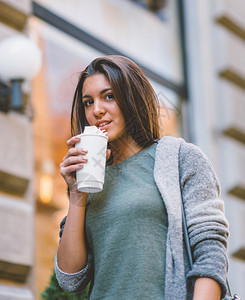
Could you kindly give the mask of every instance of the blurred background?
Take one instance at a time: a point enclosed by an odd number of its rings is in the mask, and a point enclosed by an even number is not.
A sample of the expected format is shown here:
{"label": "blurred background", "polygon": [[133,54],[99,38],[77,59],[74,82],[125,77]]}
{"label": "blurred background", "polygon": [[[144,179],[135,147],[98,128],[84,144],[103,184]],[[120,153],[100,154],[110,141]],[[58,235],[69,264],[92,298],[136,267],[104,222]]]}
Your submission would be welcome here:
{"label": "blurred background", "polygon": [[226,215],[230,224],[229,255],[230,262],[229,279],[232,289],[245,298],[245,113],[245,2],[241,0],[136,0],[35,0],[0,0],[0,278],[0,299],[39,299],[39,295],[49,283],[59,239],[59,223],[66,214],[68,201],[65,184],[59,173],[59,165],[66,152],[66,141],[70,136],[70,114],[73,95],[79,74],[94,58],[108,54],[120,54],[128,56],[141,66],[157,93],[160,103],[159,116],[163,135],[180,136],[197,145],[209,156],[221,182],[222,194],[226,207]]}

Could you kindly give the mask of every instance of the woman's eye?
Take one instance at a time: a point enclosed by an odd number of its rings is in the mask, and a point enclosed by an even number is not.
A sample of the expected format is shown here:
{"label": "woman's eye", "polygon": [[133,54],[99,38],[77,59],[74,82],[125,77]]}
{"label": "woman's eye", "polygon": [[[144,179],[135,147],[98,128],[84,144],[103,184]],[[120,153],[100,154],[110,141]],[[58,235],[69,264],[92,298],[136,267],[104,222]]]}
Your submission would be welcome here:
{"label": "woman's eye", "polygon": [[114,95],[111,93],[106,95],[106,99],[111,100],[112,100],[114,99]]}
{"label": "woman's eye", "polygon": [[85,107],[87,107],[93,104],[93,100],[85,100],[87,101],[83,101],[85,102],[83,103]]}

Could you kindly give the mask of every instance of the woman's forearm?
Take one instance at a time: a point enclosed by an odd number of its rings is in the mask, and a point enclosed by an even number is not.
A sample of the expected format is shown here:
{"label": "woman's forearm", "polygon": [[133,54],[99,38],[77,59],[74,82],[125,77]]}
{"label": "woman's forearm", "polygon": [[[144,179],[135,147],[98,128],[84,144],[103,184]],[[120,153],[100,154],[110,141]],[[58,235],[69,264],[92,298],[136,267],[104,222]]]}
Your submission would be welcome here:
{"label": "woman's forearm", "polygon": [[[87,252],[85,240],[84,224],[85,220],[85,211],[87,195],[83,195],[82,199],[77,199],[77,196],[70,195],[70,203],[68,212],[66,222],[62,236],[58,249],[57,256],[57,260],[59,268],[63,271],[67,273],[74,273],[79,271],[85,267],[87,263]],[[77,201],[80,201],[79,206]]]}
{"label": "woman's forearm", "polygon": [[218,283],[214,280],[210,278],[204,277],[202,278],[198,278],[195,283],[194,288],[194,293],[193,300],[220,300],[221,296],[221,289]]}

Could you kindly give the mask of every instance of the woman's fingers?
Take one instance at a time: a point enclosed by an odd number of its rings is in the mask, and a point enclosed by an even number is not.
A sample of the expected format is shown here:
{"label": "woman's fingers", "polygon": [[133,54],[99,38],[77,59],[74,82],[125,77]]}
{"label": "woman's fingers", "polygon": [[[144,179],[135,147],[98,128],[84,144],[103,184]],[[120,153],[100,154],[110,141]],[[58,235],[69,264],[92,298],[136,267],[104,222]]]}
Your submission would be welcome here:
{"label": "woman's fingers", "polygon": [[74,188],[76,192],[76,188],[77,189],[76,185],[76,181],[75,177],[76,171],[77,171],[83,168],[84,163],[88,162],[87,161],[87,159],[83,157],[79,156],[73,156],[75,157],[70,157],[62,162],[60,165],[60,173],[63,177],[70,189],[71,192]]}
{"label": "woman's fingers", "polygon": [[[83,168],[83,164],[81,164],[83,163],[79,164],[72,165],[65,167],[61,165],[60,170],[61,175],[65,178],[71,176],[71,174],[72,174],[76,171]],[[74,175],[73,177],[75,178]]]}
{"label": "woman's fingers", "polygon": [[65,157],[64,157],[63,161],[60,165],[61,170],[60,171],[62,176],[66,176],[69,175],[75,171],[76,171],[82,168],[84,163],[86,163],[88,159],[83,155],[79,155],[82,154],[86,154],[87,152],[81,149],[77,149],[73,148],[74,149],[70,149]]}
{"label": "woman's fingers", "polygon": [[111,154],[111,149],[107,149],[106,152],[106,160],[108,160]]}
{"label": "woman's fingers", "polygon": [[80,137],[79,136],[75,136],[73,137],[67,141],[67,145],[68,149],[67,153],[63,159],[62,163],[60,165],[60,172],[62,176],[63,176],[69,187],[74,186],[75,184],[75,172],[78,170],[83,168],[83,164],[87,162],[87,158],[84,156],[86,155],[88,151],[80,147],[75,147],[75,144],[79,142],[80,141]]}
{"label": "woman's fingers", "polygon": [[86,155],[88,151],[87,150],[80,147],[74,148],[73,146],[71,149],[70,147],[67,153],[63,159],[64,162],[67,158],[68,158],[72,156],[85,155]]}
{"label": "woman's fingers", "polygon": [[70,165],[79,163],[83,163],[87,162],[88,159],[85,156],[81,155],[75,155],[73,156],[68,156],[65,160],[64,158],[62,163],[61,163],[63,167],[69,166]]}
{"label": "woman's fingers", "polygon": [[67,140],[67,145],[68,149],[76,146],[74,145],[80,141],[80,137],[78,135],[71,138],[72,139]]}

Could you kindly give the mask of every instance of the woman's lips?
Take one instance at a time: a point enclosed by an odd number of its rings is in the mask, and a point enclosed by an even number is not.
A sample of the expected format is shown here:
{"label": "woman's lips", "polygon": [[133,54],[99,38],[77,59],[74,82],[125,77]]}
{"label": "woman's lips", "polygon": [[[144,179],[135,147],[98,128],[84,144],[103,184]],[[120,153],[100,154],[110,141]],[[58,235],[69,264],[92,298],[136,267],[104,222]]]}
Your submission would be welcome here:
{"label": "woman's lips", "polygon": [[100,130],[106,130],[110,124],[112,122],[102,122],[101,125],[97,126]]}

